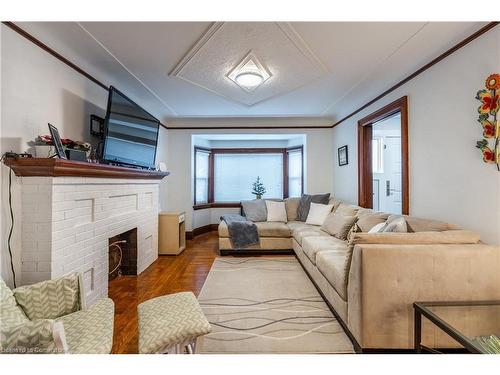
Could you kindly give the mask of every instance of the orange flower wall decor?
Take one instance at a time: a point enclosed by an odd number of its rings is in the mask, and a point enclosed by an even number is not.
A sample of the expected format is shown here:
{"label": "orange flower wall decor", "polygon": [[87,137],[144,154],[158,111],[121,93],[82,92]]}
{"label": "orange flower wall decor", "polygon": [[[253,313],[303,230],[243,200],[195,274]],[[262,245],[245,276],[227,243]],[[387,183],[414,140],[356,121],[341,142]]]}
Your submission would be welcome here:
{"label": "orange flower wall decor", "polygon": [[476,143],[476,147],[481,150],[484,162],[496,164],[498,170],[500,171],[500,120],[496,120],[500,105],[500,74],[496,73],[488,76],[485,82],[486,89],[479,90],[475,98],[482,103],[478,108],[479,115],[478,120],[483,129],[483,139]]}

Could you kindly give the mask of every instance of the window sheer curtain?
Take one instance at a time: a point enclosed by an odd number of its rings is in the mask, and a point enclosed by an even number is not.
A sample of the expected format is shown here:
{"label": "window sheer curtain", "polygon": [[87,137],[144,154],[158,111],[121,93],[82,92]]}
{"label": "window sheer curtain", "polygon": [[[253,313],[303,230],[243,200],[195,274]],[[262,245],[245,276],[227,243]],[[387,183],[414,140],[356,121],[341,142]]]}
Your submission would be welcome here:
{"label": "window sheer curtain", "polygon": [[283,198],[283,154],[279,153],[247,154],[224,154],[214,154],[214,200],[217,202],[238,202],[242,200],[248,200],[256,198],[252,193],[252,186],[258,176],[266,189],[266,193],[262,198]]}
{"label": "window sheer curtain", "polygon": [[288,152],[288,181],[289,197],[300,197],[302,194],[302,171],[303,167],[302,162],[302,150],[293,150]]}
{"label": "window sheer curtain", "polygon": [[195,161],[196,159],[196,169],[195,174],[196,178],[196,182],[195,203],[197,204],[204,203],[208,203],[208,195],[209,173],[209,157],[210,153],[206,151],[196,150]]}

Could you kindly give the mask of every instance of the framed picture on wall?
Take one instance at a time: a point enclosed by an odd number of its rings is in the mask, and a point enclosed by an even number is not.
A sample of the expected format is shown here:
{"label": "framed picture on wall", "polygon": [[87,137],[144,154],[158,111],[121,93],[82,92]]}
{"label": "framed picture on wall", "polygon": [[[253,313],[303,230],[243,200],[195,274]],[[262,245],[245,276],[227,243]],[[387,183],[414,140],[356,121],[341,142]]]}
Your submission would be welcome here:
{"label": "framed picture on wall", "polygon": [[339,166],[343,166],[348,164],[348,147],[349,146],[345,145],[339,148],[338,149],[338,164]]}

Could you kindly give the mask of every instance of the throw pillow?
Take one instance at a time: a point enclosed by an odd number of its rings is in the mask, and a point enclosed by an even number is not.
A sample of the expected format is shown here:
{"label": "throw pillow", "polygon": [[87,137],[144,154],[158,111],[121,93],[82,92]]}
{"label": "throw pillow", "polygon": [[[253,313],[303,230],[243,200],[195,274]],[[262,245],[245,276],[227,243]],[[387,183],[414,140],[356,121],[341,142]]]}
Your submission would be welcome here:
{"label": "throw pillow", "polygon": [[265,202],[267,210],[267,221],[270,222],[287,222],[287,215],[285,206],[285,202],[281,201],[280,202],[268,200],[265,200]]}
{"label": "throw pillow", "polygon": [[386,223],[384,229],[383,227],[382,232],[393,232],[406,233],[407,231],[407,226],[405,218],[402,216],[397,216],[393,215],[391,216],[390,216]]}
{"label": "throw pillow", "polygon": [[287,213],[287,220],[290,221],[295,221],[297,218],[297,209],[301,198],[299,197],[293,197],[285,199],[285,205]]}
{"label": "throw pillow", "polygon": [[319,204],[315,203],[311,203],[309,212],[306,220],[306,224],[317,225],[322,225],[327,217],[333,209],[333,204],[329,205]]}
{"label": "throw pillow", "polygon": [[346,240],[350,230],[357,220],[357,216],[345,216],[340,214],[334,213],[330,213],[322,225],[322,229],[333,236],[342,240]]}
{"label": "throw pillow", "polygon": [[386,223],[384,222],[377,224],[370,229],[367,233],[369,233],[369,234],[382,232],[386,225]]}
{"label": "throw pillow", "polygon": [[407,228],[408,232],[437,231],[456,230],[460,228],[455,225],[441,221],[425,219],[404,215],[407,224]]}
{"label": "throw pillow", "polygon": [[265,201],[261,199],[254,199],[256,200],[241,201],[243,211],[243,215],[249,220],[255,222],[265,222],[267,219],[267,210]]}
{"label": "throw pillow", "polygon": [[375,226],[380,223],[385,224],[390,214],[379,213],[373,212],[364,212],[364,214],[358,211],[358,216],[359,218],[357,222],[358,227],[359,227],[361,232],[368,232]]}
{"label": "throw pillow", "polygon": [[309,213],[310,205],[312,203],[328,204],[330,193],[325,194],[309,195],[306,194],[302,195],[299,204],[297,208],[297,221],[306,221]]}
{"label": "throw pillow", "polygon": [[333,197],[330,197],[328,204],[333,204],[334,206],[332,210],[332,212],[336,211],[336,210],[342,202],[342,201]]}
{"label": "throw pillow", "polygon": [[340,204],[336,210],[335,209],[335,213],[340,214],[346,216],[356,216],[358,212],[359,208],[356,206],[344,203],[340,203]]}
{"label": "throw pillow", "polygon": [[357,223],[356,221],[349,231],[349,232],[347,236],[347,240],[350,245],[352,245],[353,241],[353,239],[356,233],[360,232],[358,225],[357,227]]}
{"label": "throw pillow", "polygon": [[61,316],[69,314],[79,310],[80,306],[80,300],[79,277],[77,273],[73,273],[62,278],[47,280],[27,286],[22,286],[13,290],[16,301],[30,320],[41,319],[55,319]]}

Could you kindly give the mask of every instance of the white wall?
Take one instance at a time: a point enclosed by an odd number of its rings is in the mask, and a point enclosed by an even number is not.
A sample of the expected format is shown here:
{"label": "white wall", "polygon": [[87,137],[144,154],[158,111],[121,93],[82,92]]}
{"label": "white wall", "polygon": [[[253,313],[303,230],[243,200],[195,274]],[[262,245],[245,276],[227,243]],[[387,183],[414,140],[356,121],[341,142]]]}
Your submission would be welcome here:
{"label": "white wall", "polygon": [[[104,115],[107,102],[107,91],[95,84],[4,25],[1,25],[1,137],[0,150],[2,154],[11,150],[15,152],[33,151],[30,143],[40,134],[48,134],[47,122],[51,123],[57,127],[62,137],[78,140],[89,141],[89,114]],[[8,168],[2,164],[0,168],[2,177],[1,214],[1,276],[11,285],[11,276],[7,245],[8,232],[10,228],[10,218],[7,201],[8,197]],[[13,236],[13,252],[17,274],[20,274],[20,255],[19,220],[21,216],[18,181],[14,175],[13,182],[13,201],[15,221]],[[160,132],[158,160],[166,160],[165,146],[166,142],[166,130]],[[162,183],[160,196],[166,197],[165,189],[166,185]],[[164,197],[159,203],[165,204]]]}
{"label": "white wall", "polygon": [[500,67],[500,28],[496,27],[382,99],[334,128],[332,136],[334,150],[347,143],[349,150],[349,162],[347,166],[339,167],[335,156],[333,179],[333,193],[337,197],[357,204],[357,121],[387,104],[405,95],[409,97],[409,143],[410,215],[448,221],[479,232],[483,241],[500,245],[500,174],[494,166],[483,163],[480,151],[475,148],[476,141],[482,139],[482,131],[477,119],[479,102],[475,99],[476,92],[484,87],[484,81],[489,74],[498,72]]}
{"label": "white wall", "polygon": [[[197,215],[193,214],[193,171],[192,154],[193,150],[191,140],[193,134],[306,134],[306,147],[305,152],[307,173],[305,191],[309,193],[331,192],[333,178],[331,165],[333,164],[333,153],[331,133],[331,129],[296,129],[255,129],[247,130],[243,129],[231,130],[169,130],[168,135],[167,160],[169,160],[168,169],[171,173],[167,180],[167,197],[166,204],[168,210],[181,210],[186,211],[186,229],[190,230],[212,223],[218,223],[218,217],[227,210],[215,209],[194,211]],[[272,125],[278,122],[273,119],[238,119],[238,125],[249,126],[261,126]],[[184,126],[200,126],[217,123],[215,119],[205,120],[198,119],[177,121]],[[288,124],[295,125],[297,120],[290,119]],[[176,122],[170,125],[177,126]]]}

